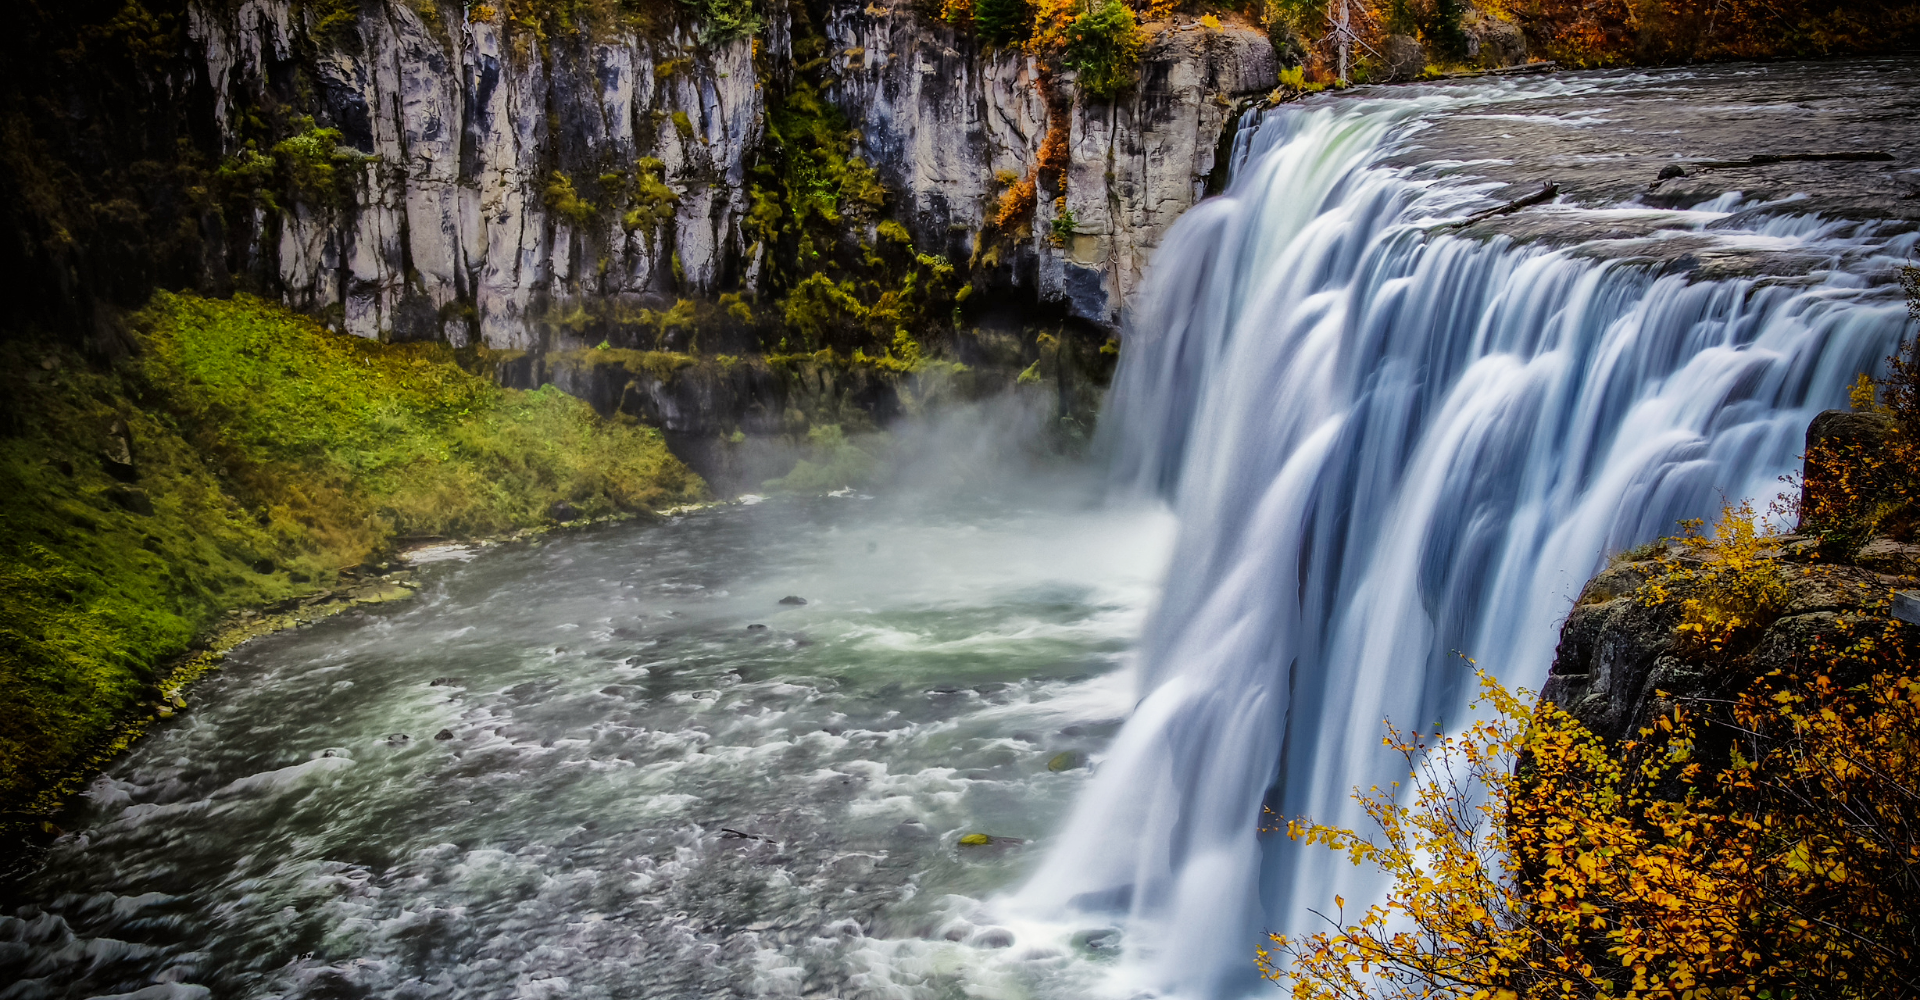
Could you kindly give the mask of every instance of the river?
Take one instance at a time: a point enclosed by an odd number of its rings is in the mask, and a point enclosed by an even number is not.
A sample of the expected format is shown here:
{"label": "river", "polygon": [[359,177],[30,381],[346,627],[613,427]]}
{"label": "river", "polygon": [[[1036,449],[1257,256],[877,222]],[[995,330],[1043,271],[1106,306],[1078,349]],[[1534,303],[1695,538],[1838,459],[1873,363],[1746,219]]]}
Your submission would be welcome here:
{"label": "river", "polygon": [[[1377,749],[1379,719],[1463,719],[1466,651],[1513,684],[1538,685],[1572,594],[1605,557],[1792,472],[1805,424],[1913,328],[1889,280],[1915,244],[1911,61],[1474,80],[1326,96],[1248,118],[1229,192],[1191,211],[1168,238],[1130,319],[1097,464],[741,504],[474,551],[421,566],[422,596],[251,643],[193,692],[194,705],[117,762],[62,819],[69,829],[0,920],[0,1000],[72,997],[946,997],[1236,996],[1254,992],[1252,944],[1353,880],[1260,830],[1262,808],[1352,819],[1347,790],[1395,777]],[[1672,158],[1797,151],[1806,145],[1893,150],[1896,160],[1709,170],[1651,185]],[[1553,170],[1561,201],[1463,229],[1448,222],[1530,192]],[[933,451],[972,439],[964,432],[919,440]]]}

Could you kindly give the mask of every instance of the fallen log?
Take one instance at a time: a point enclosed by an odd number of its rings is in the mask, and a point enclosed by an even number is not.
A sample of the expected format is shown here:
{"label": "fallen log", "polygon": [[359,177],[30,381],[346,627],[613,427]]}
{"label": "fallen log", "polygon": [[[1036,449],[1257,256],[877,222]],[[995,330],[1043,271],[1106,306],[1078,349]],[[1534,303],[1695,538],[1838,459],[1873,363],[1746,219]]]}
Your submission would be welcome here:
{"label": "fallen log", "polygon": [[1427,79],[1462,79],[1489,76],[1521,75],[1556,71],[1559,67],[1557,61],[1547,60],[1538,62],[1527,63],[1482,70],[1462,71],[1437,74]]}
{"label": "fallen log", "polygon": [[1662,168],[1650,188],[1668,179],[1689,176],[1689,169],[1723,169],[1762,166],[1786,162],[1864,161],[1891,161],[1895,159],[1892,155],[1883,151],[1870,150],[1776,154],[1760,154],[1737,160],[1714,160],[1692,161],[1670,164]]}
{"label": "fallen log", "polygon": [[1509,214],[1518,210],[1550,200],[1558,194],[1558,188],[1555,182],[1543,182],[1541,189],[1532,194],[1474,214],[1460,221],[1443,225],[1438,229],[1464,228],[1497,216]]}

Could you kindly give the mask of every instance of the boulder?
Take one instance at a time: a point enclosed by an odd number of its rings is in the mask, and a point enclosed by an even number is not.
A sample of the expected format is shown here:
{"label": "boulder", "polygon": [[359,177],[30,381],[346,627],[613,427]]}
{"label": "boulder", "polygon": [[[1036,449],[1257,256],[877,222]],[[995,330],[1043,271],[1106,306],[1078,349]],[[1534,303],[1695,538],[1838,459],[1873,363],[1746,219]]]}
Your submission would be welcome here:
{"label": "boulder", "polygon": [[1389,82],[1406,81],[1418,78],[1425,69],[1427,62],[1426,52],[1417,39],[1407,35],[1393,34],[1384,39],[1382,45],[1385,79]]}

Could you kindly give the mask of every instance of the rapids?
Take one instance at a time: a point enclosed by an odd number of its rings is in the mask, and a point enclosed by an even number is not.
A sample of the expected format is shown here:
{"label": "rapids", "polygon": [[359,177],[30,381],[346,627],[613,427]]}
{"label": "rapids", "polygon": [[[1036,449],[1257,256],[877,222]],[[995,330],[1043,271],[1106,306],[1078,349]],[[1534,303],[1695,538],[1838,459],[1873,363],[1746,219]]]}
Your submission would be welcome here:
{"label": "rapids", "polygon": [[[1626,141],[1726,156],[1711,139],[1646,139],[1695,122],[1820,119],[1824,136],[1864,141],[1905,90],[1873,67],[1720,68],[1365,89],[1248,116],[1236,140],[1233,183],[1174,227],[1128,319],[1120,368],[1099,430],[1103,466],[826,497],[766,500],[477,551],[421,566],[422,596],[253,642],[193,692],[194,706],[137,745],[61,817],[64,834],[0,916],[0,997],[145,997],[1228,997],[1260,992],[1250,956],[1262,930],[1297,928],[1336,891],[1365,896],[1354,873],[1262,831],[1266,813],[1355,822],[1349,791],[1399,776],[1378,745],[1383,717],[1413,726],[1464,718],[1469,654],[1511,684],[1538,685],[1571,599],[1605,557],[1742,497],[1770,498],[1795,464],[1805,424],[1914,328],[1888,278],[1915,245],[1913,227],[1824,194],[1730,172],[1649,193],[1645,165],[1607,152]],[[1446,224],[1529,190],[1547,167],[1572,172],[1563,201],[1469,228]],[[978,446],[966,430],[919,440],[922,451]],[[1894,191],[1915,178],[1897,165],[1863,183]]]}

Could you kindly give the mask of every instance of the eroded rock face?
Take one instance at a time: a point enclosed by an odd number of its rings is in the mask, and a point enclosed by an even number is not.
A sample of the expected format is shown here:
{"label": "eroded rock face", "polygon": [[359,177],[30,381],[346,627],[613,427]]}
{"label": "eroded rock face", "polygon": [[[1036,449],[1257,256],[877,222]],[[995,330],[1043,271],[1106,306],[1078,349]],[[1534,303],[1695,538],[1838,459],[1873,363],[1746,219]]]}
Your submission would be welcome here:
{"label": "eroded rock face", "polygon": [[[1638,596],[1641,586],[1666,572],[1658,561],[1625,562],[1610,567],[1591,579],[1563,627],[1560,644],[1541,697],[1563,708],[1612,745],[1630,740],[1677,704],[1735,697],[1754,679],[1772,671],[1797,669],[1818,641],[1839,636],[1845,622],[1886,617],[1888,596],[1896,588],[1913,585],[1914,578],[1876,571],[1884,566],[1819,564],[1796,561],[1817,549],[1809,539],[1785,538],[1778,567],[1787,581],[1787,598],[1780,614],[1749,649],[1721,659],[1691,654],[1678,640],[1679,600],[1649,605]],[[1904,557],[1906,548],[1888,542],[1890,557]]]}
{"label": "eroded rock face", "polygon": [[[348,40],[317,47],[306,39],[297,9],[283,0],[250,0],[229,12],[213,4],[194,5],[188,31],[204,55],[225,143],[238,147],[237,133],[225,127],[263,94],[277,91],[297,61],[314,81],[314,117],[344,134],[344,144],[367,156],[350,205],[295,201],[277,227],[275,277],[288,304],[327,316],[355,335],[524,348],[538,343],[540,322],[586,295],[654,305],[671,299],[676,254],[683,288],[698,295],[719,288],[740,251],[737,220],[745,209],[744,163],[762,136],[765,103],[753,68],[751,39],[703,47],[684,32],[653,39],[630,35],[604,42],[554,40],[550,57],[491,23],[430,22],[402,3],[365,4]],[[556,171],[588,187],[581,196],[595,197],[598,176],[609,168],[633,171],[642,156],[661,160],[678,201],[670,222],[628,229],[616,211],[577,221],[554,210],[546,193]]]}
{"label": "eroded rock face", "polygon": [[[240,152],[238,121],[268,100],[308,110],[361,155],[350,200],[295,199],[278,218],[258,216],[254,267],[288,302],[357,335],[522,349],[568,343],[566,316],[588,302],[601,309],[662,308],[678,296],[753,289],[758,272],[740,222],[749,209],[748,174],[764,136],[769,84],[792,73],[789,20],[775,3],[759,36],[707,45],[687,28],[549,39],[545,46],[442,4],[438,19],[396,0],[365,4],[346,35],[314,42],[315,13],[288,0],[250,0],[232,7],[203,0],[191,6],[187,32],[202,56],[227,157]],[[1044,197],[1021,249],[995,279],[1095,322],[1112,324],[1169,224],[1201,196],[1235,98],[1275,86],[1276,60],[1264,34],[1246,26],[1152,25],[1140,86],[1114,103],[1080,101],[1050,110],[1039,66],[1015,52],[982,50],[944,25],[926,23],[904,4],[837,1],[823,22],[833,68],[829,96],[859,126],[858,150],[889,187],[889,211],[923,250],[967,261],[1000,193],[996,175],[1029,176],[1053,114],[1072,115],[1065,210],[1074,216],[1071,236],[1053,241],[1056,206]],[[655,160],[672,197],[670,219],[621,217],[642,159]],[[585,210],[553,196],[556,174],[566,178]]]}

